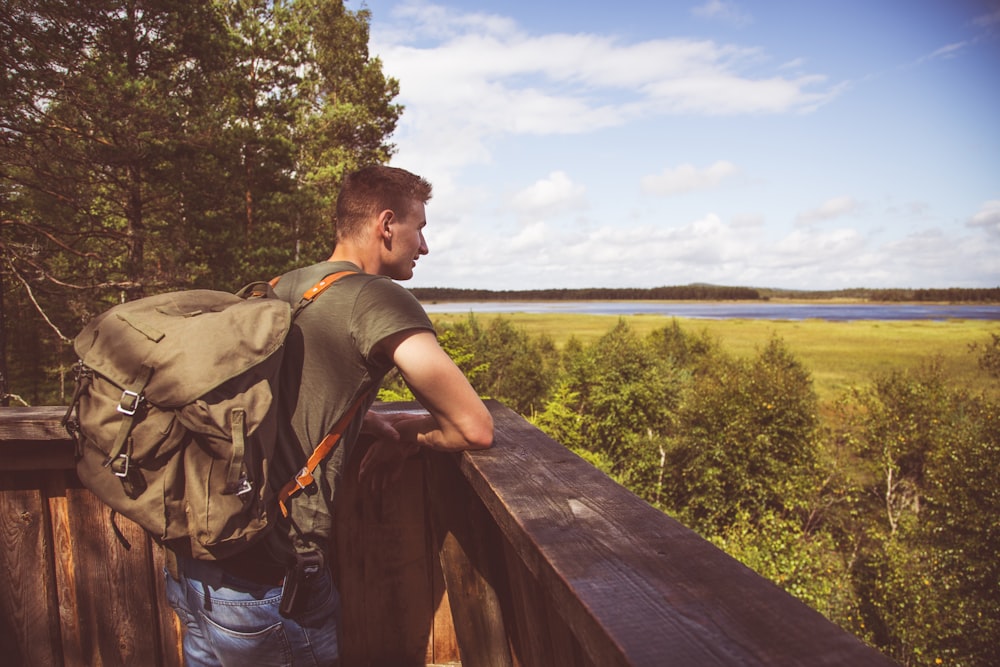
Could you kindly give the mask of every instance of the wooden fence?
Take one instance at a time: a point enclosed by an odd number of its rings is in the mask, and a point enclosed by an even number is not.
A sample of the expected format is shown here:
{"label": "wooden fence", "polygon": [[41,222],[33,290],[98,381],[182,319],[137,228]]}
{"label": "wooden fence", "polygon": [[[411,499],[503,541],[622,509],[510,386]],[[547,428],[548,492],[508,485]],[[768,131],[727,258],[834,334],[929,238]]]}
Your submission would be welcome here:
{"label": "wooden fence", "polygon": [[[345,667],[425,665],[460,661],[467,667],[730,665],[890,665],[888,659],[621,487],[500,404],[489,403],[496,423],[496,445],[490,450],[453,456],[426,452],[408,465],[399,483],[380,495],[356,484],[356,463],[347,471],[337,523],[335,571],[343,599],[342,657]],[[6,665],[180,665],[180,630],[164,599],[162,554],[134,524],[118,519],[133,548],[126,550],[111,532],[107,509],[75,479],[72,445],[58,424],[62,408],[3,408],[0,415],[0,661]],[[390,411],[413,409],[411,404],[384,404],[379,409]]]}

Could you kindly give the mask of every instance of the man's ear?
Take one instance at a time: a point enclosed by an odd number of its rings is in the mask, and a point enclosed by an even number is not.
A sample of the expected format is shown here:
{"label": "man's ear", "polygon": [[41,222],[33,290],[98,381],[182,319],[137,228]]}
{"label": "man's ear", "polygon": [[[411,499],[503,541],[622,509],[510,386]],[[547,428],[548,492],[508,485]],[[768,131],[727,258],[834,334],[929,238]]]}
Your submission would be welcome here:
{"label": "man's ear", "polygon": [[390,225],[394,221],[395,217],[394,212],[389,209],[385,209],[379,215],[379,233],[382,238],[387,240],[390,239],[392,234]]}

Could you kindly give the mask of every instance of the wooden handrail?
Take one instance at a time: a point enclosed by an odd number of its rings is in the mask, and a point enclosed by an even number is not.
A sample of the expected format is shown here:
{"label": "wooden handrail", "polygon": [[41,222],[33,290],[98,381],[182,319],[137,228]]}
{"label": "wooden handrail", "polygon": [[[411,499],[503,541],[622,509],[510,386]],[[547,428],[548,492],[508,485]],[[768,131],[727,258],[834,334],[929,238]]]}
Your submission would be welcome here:
{"label": "wooden handrail", "polygon": [[[430,517],[423,529],[431,552],[437,551],[454,633],[464,667],[507,665],[659,666],[664,665],[890,665],[890,660],[666,515],[638,498],[499,403],[489,402],[496,426],[496,444],[489,450],[452,455],[428,453],[416,464]],[[21,471],[72,468],[72,447],[58,425],[62,408],[0,408],[0,505],[10,511]],[[349,640],[344,661],[350,667],[352,650],[356,664],[393,664],[386,656],[403,652],[386,646],[353,650]],[[26,626],[11,618],[10,605],[0,601],[0,624],[15,631],[14,645],[21,647],[40,638],[16,634]],[[10,588],[18,585],[9,578],[0,579],[0,598],[11,599]],[[379,411],[413,410],[409,404],[380,404]],[[432,650],[418,646],[407,654],[430,660]],[[345,557],[340,575],[346,582],[353,574]],[[160,639],[161,651],[169,651],[177,639]],[[345,612],[354,605],[349,585],[345,593]],[[379,511],[394,511],[392,502],[379,505]],[[40,604],[53,604],[57,596],[48,594]],[[441,632],[439,618],[425,620]],[[371,581],[382,574],[366,572]]]}

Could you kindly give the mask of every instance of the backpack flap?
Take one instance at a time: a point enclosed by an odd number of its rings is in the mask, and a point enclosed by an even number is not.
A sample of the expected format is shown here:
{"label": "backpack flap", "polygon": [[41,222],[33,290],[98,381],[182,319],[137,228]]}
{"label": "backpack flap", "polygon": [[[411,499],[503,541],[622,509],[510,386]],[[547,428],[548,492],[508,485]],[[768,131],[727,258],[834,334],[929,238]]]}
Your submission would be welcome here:
{"label": "backpack flap", "polygon": [[291,322],[291,307],[279,299],[243,299],[233,294],[210,290],[189,290],[158,295],[115,306],[92,320],[75,339],[75,350],[85,365],[123,389],[134,382],[142,365],[153,369],[152,377],[145,389],[145,397],[150,402],[163,408],[176,408],[187,404],[259,363],[281,348]]}

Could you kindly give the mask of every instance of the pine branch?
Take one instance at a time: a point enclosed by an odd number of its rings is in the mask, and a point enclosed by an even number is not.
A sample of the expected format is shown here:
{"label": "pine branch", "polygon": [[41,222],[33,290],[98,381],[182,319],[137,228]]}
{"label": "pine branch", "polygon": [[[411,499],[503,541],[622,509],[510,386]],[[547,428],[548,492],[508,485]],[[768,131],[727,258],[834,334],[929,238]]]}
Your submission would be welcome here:
{"label": "pine branch", "polygon": [[63,334],[59,328],[51,321],[37,300],[28,281],[24,278],[16,268],[11,260],[8,257],[8,264],[14,276],[24,285],[27,295],[34,305],[36,309],[45,321],[61,340],[66,343],[72,343],[72,340]]}

